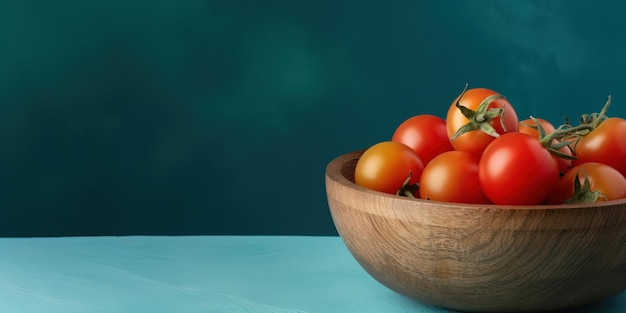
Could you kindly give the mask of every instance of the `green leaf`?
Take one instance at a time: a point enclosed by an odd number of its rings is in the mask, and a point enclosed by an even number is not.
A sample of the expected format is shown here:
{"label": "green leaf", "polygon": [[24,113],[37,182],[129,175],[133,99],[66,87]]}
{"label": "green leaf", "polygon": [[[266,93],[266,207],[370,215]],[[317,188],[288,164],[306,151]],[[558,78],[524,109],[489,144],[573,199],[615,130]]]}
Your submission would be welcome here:
{"label": "green leaf", "polygon": [[467,83],[461,95],[457,99],[455,106],[459,109],[462,115],[468,119],[468,123],[462,126],[451,136],[450,140],[453,141],[463,134],[473,131],[478,130],[482,131],[494,137],[499,137],[499,135],[494,127],[489,122],[495,118],[500,118],[500,122],[504,131],[505,129],[503,114],[504,116],[504,108],[489,108],[489,106],[495,99],[504,99],[504,97],[499,94],[491,95],[483,99],[475,111],[472,110],[464,106],[460,105],[460,101],[467,90]]}
{"label": "green leaf", "polygon": [[401,187],[396,191],[396,195],[402,196],[410,198],[415,198],[415,193],[419,188],[419,184],[417,183],[412,184],[410,183],[412,176],[412,172],[413,171],[409,170],[408,176]]}
{"label": "green leaf", "polygon": [[567,141],[563,141],[561,142],[553,143],[551,146],[551,148],[556,149],[558,149],[557,150],[570,145],[570,144],[574,142]]}
{"label": "green leaf", "polygon": [[469,120],[473,119],[476,114],[476,112],[466,107],[461,105],[457,102],[456,106],[461,112],[461,114]]}
{"label": "green leaf", "polygon": [[545,129],[541,124],[539,121],[539,120],[532,116],[529,117],[535,122],[535,125],[537,129],[539,134],[539,138],[541,139],[546,137],[546,133]]}
{"label": "green leaf", "polygon": [[488,122],[493,119],[499,117],[500,119],[501,128],[506,132],[506,128],[504,122],[504,108],[489,108],[489,105],[494,101],[498,99],[504,99],[504,96],[499,94],[495,94],[485,98],[479,105],[476,111],[477,114],[483,114],[485,121],[476,121],[479,122]]}
{"label": "green leaf", "polygon": [[495,128],[489,124],[487,123],[482,123],[479,125],[479,129],[485,133],[486,133],[491,136],[496,138],[500,136],[500,134],[498,134]]}
{"label": "green leaf", "polygon": [[474,123],[468,123],[464,125],[457,130],[450,139],[452,141],[454,140],[461,135],[469,132],[474,130],[478,130],[479,129],[477,125]]}
{"label": "green leaf", "polygon": [[574,192],[572,196],[563,203],[567,204],[572,204],[593,203],[597,202],[600,197],[607,199],[599,190],[592,190],[589,178],[586,171],[583,168],[584,176],[584,180],[582,186],[581,185],[579,176],[579,172],[577,172],[574,181]]}
{"label": "green leaf", "polygon": [[562,158],[568,160],[574,160],[578,158],[572,155],[566,154],[556,149],[549,147],[547,148],[546,148],[550,153],[560,158]]}

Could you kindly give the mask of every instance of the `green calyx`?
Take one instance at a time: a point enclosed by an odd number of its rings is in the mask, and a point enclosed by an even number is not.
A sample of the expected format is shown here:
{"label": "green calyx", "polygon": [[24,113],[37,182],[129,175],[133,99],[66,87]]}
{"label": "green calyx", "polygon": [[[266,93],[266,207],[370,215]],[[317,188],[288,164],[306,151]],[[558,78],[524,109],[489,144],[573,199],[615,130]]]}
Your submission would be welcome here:
{"label": "green calyx", "polygon": [[400,189],[399,188],[395,195],[403,196],[411,198],[415,198],[415,193],[419,188],[419,184],[417,183],[412,184],[410,183],[412,176],[412,171],[410,170],[407,178],[404,182]]}
{"label": "green calyx", "polygon": [[535,117],[531,116],[531,120],[535,122],[535,125],[529,126],[538,130],[538,139],[543,146],[552,154],[556,156],[565,159],[570,160],[577,159],[573,155],[564,153],[560,151],[563,147],[568,147],[573,142],[567,141],[561,141],[562,139],[573,131],[577,131],[577,130],[563,126],[561,126],[551,133],[547,134],[544,128],[541,124]]}
{"label": "green calyx", "polygon": [[573,196],[565,200],[564,204],[573,204],[590,203],[594,203],[598,201],[598,199],[602,198],[606,200],[606,196],[597,190],[591,190],[591,185],[587,173],[583,169],[585,177],[582,187],[579,178],[579,173],[577,173],[574,182],[574,191]]}
{"label": "green calyx", "polygon": [[464,134],[476,130],[480,130],[494,137],[498,137],[500,136],[490,122],[496,118],[500,118],[502,129],[505,129],[504,122],[504,108],[489,108],[489,106],[495,99],[504,99],[504,96],[498,94],[489,96],[483,100],[475,111],[464,106],[460,105],[460,101],[467,90],[468,84],[467,84],[458,98],[455,105],[461,112],[463,116],[467,118],[469,122],[458,129],[456,133],[450,138],[451,141]]}
{"label": "green calyx", "polygon": [[584,114],[581,116],[581,120],[580,124],[585,124],[589,125],[593,127],[593,129],[597,128],[607,117],[607,115],[606,114],[611,103],[611,96],[609,95],[607,100],[605,104],[599,113]]}

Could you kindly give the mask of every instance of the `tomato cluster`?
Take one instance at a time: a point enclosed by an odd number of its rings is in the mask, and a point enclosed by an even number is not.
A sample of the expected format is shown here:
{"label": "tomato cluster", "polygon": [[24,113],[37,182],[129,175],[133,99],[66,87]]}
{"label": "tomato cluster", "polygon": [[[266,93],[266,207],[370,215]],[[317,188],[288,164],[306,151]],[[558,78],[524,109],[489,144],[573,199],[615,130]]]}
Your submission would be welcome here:
{"label": "tomato cluster", "polygon": [[600,112],[583,115],[576,126],[567,121],[557,127],[545,119],[532,117],[520,121],[512,104],[502,94],[487,88],[471,88],[466,88],[453,100],[444,119],[435,115],[421,114],[407,119],[396,128],[390,140],[375,144],[364,151],[355,168],[355,183],[370,189],[393,194],[436,201],[477,204],[522,205],[585,203],[626,198],[626,119],[606,116],[610,101],[610,97]]}

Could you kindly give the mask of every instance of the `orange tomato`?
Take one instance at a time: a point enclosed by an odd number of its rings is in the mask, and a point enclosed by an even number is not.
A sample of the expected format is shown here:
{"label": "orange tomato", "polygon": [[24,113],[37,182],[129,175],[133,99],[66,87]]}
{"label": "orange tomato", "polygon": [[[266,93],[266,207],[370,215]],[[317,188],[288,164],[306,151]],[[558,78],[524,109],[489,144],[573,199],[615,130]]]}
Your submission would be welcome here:
{"label": "orange tomato", "polygon": [[367,149],[361,156],[357,162],[354,176],[356,184],[374,190],[391,194],[395,194],[401,188],[411,172],[411,177],[410,184],[415,184],[419,182],[424,166],[422,161],[412,148],[404,144],[391,141],[385,141],[376,144]]}
{"label": "orange tomato", "polygon": [[[455,138],[451,143],[455,150],[468,152],[480,157],[485,149],[498,135],[502,135],[509,132],[517,132],[519,127],[519,120],[516,111],[506,98],[497,98],[488,104],[488,110],[492,110],[503,109],[503,114],[488,121],[483,121],[484,125],[492,127],[495,130],[496,136],[493,136],[479,129],[472,130]],[[456,105],[458,100],[459,105],[475,112],[486,98],[499,94],[496,91],[485,88],[474,88],[467,90],[453,101],[448,110],[446,118],[446,126],[448,135],[451,140],[456,132],[470,121]],[[481,121],[480,116],[477,120]]]}

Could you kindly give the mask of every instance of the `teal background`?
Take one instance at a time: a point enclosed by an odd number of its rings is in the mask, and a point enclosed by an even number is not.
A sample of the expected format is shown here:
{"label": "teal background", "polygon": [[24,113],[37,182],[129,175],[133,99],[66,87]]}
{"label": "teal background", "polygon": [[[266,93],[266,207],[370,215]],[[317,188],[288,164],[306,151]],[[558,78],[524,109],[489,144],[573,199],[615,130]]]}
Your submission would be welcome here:
{"label": "teal background", "polygon": [[411,115],[426,113],[442,116],[465,84],[492,88],[507,96],[522,117],[539,116],[560,124],[564,115],[574,118],[600,109],[609,93],[614,97],[610,115],[626,116],[623,74],[626,68],[623,15],[626,8],[617,1],[456,1],[452,0],[422,1],[208,1],[188,0],[34,1],[0,1],[0,236],[128,235],[133,234],[336,234],[326,203],[323,179],[325,166],[333,157],[389,139],[395,127]]}

